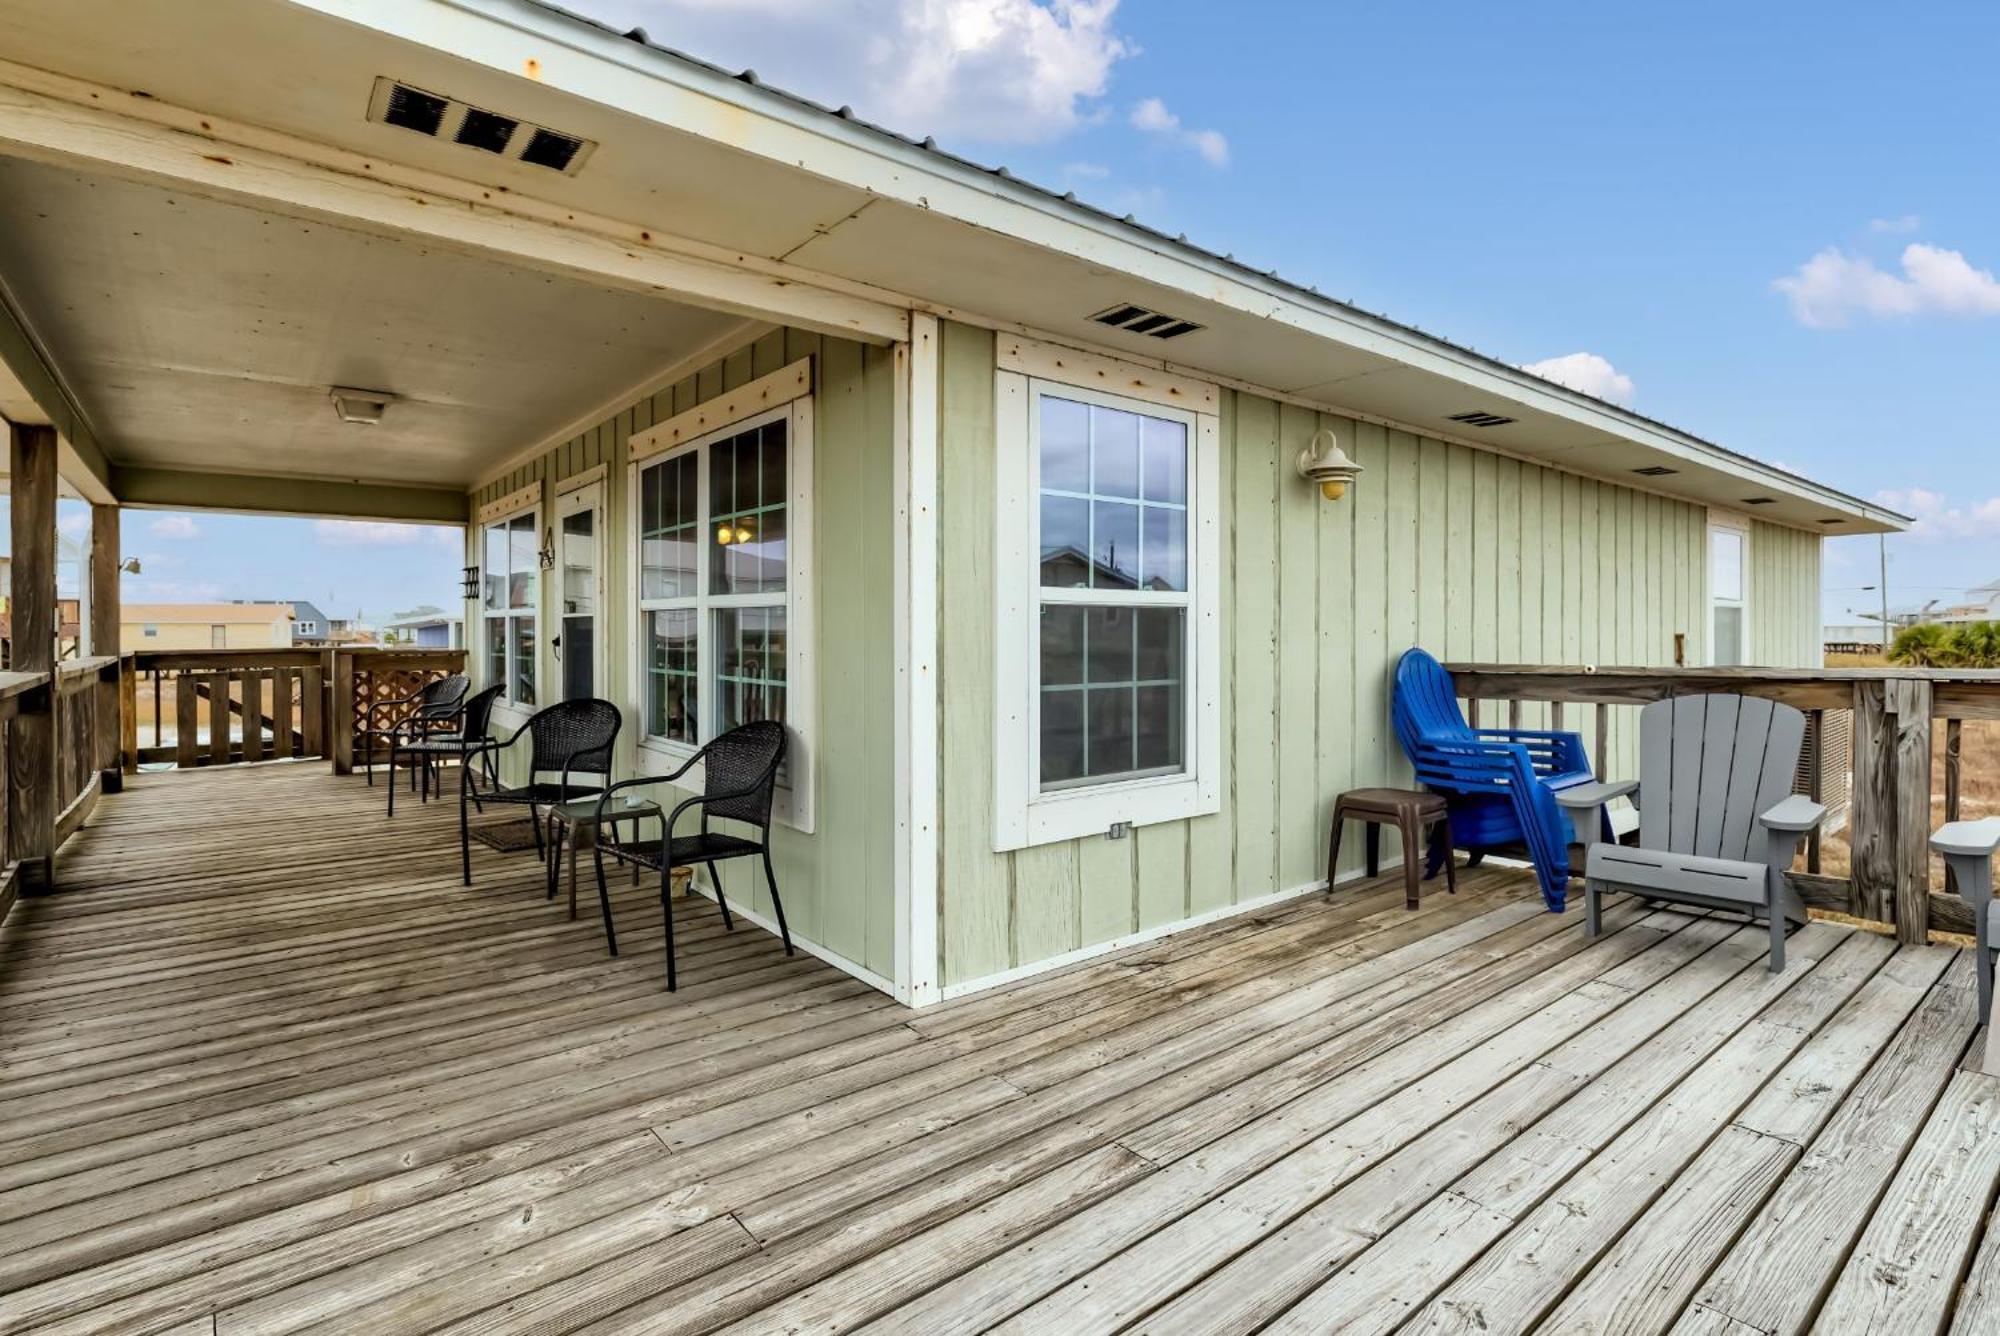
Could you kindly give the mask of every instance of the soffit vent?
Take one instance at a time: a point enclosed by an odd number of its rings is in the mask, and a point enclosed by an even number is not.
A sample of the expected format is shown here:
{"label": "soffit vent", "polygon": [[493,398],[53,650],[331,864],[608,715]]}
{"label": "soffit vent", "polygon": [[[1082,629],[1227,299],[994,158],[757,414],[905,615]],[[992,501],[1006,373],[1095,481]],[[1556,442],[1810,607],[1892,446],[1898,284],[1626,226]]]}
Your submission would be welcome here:
{"label": "soffit vent", "polygon": [[369,109],[369,119],[493,155],[574,176],[596,147],[595,142],[397,82],[386,77],[376,79]]}
{"label": "soffit vent", "polygon": [[1763,506],[1775,504],[1777,499],[1769,497],[1760,496],[1741,499],[1741,504],[1749,506]]}
{"label": "soffit vent", "polygon": [[1173,339],[1203,328],[1200,324],[1181,318],[1157,312],[1130,303],[1123,303],[1090,316],[1093,321],[1131,333],[1161,339]]}
{"label": "soffit vent", "polygon": [[1632,470],[1636,475],[1648,477],[1657,477],[1675,474],[1679,470],[1665,466],[1655,465],[1651,466],[1636,468]]}
{"label": "soffit vent", "polygon": [[1486,411],[1473,411],[1450,416],[1448,420],[1481,429],[1514,423],[1517,419]]}

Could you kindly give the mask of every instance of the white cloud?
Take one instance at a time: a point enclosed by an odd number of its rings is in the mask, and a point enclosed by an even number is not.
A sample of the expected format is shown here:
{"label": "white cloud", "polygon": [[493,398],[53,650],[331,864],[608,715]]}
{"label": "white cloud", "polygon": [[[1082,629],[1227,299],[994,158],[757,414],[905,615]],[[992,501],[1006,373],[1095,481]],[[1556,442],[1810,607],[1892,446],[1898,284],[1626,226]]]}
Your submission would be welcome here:
{"label": "white cloud", "polygon": [[1111,173],[1109,167],[1097,163],[1078,161],[1064,164],[1060,170],[1062,176],[1067,179],[1090,180],[1100,180],[1108,178]]}
{"label": "white cloud", "polygon": [[1606,359],[1594,353],[1577,352],[1524,365],[1523,370],[1574,390],[1602,399],[1623,403],[1633,395],[1634,384],[1630,377],[1620,372]]}
{"label": "white cloud", "polygon": [[1879,234],[1904,234],[1917,231],[1921,226],[1921,218],[1914,214],[1906,214],[1894,217],[1871,219],[1868,225],[1868,232]]}
{"label": "white cloud", "polygon": [[182,541],[195,539],[201,537],[201,530],[193,519],[185,515],[167,515],[153,521],[149,527],[149,531],[153,536],[164,539]]}
{"label": "white cloud", "polygon": [[1880,490],[1873,496],[1877,502],[1915,519],[1908,536],[1921,540],[1991,538],[2000,532],[2000,496],[1957,506],[1942,494],[1924,488]]}
{"label": "white cloud", "polygon": [[132,578],[125,581],[121,590],[121,599],[127,603],[208,603],[226,601],[222,585],[212,582],[191,582],[171,581],[143,578]]}
{"label": "white cloud", "polygon": [[91,526],[91,514],[87,511],[75,511],[59,516],[57,523],[58,531],[73,538],[80,537],[88,532]]}
{"label": "white cloud", "polygon": [[1773,288],[1788,297],[1797,320],[1811,328],[1843,327],[1856,314],[1880,317],[1904,317],[1930,312],[1957,315],[2000,315],[2000,283],[1989,270],[1975,268],[1961,252],[1913,242],[1901,252],[1901,274],[1880,270],[1872,260],[1829,247],[1811,258],[1794,274],[1774,280]]}
{"label": "white cloud", "polygon": [[341,520],[318,520],[313,525],[314,535],[321,543],[332,546],[407,546],[422,542],[432,531],[432,527],[415,524]]}
{"label": "white cloud", "polygon": [[645,26],[653,39],[732,68],[753,67],[762,79],[833,105],[852,104],[859,115],[907,133],[993,142],[1041,142],[1060,137],[1095,115],[1113,66],[1137,50],[1114,27],[1117,0],[727,0],[598,0],[590,7],[612,24]]}
{"label": "white cloud", "polygon": [[1183,128],[1180,118],[1169,110],[1160,98],[1146,98],[1135,106],[1130,114],[1130,125],[1142,131],[1161,136],[1191,148],[1213,167],[1228,166],[1230,154],[1228,142],[1221,133],[1213,130],[1188,130]]}

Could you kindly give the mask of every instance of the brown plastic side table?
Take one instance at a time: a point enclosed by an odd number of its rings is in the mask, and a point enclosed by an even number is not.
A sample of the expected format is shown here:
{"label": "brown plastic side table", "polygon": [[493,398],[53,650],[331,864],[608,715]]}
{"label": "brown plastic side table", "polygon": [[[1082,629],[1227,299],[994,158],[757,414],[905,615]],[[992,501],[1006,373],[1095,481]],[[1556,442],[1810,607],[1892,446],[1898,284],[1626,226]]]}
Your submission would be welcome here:
{"label": "brown plastic side table", "polygon": [[1348,791],[1338,796],[1332,820],[1328,873],[1329,894],[1333,889],[1343,826],[1347,820],[1366,822],[1366,867],[1369,878],[1379,875],[1380,831],[1384,824],[1395,825],[1403,841],[1407,908],[1419,908],[1419,890],[1426,845],[1420,835],[1431,831],[1443,844],[1445,870],[1450,893],[1456,894],[1456,881],[1446,802],[1441,795],[1421,791],[1385,788],[1373,788]]}

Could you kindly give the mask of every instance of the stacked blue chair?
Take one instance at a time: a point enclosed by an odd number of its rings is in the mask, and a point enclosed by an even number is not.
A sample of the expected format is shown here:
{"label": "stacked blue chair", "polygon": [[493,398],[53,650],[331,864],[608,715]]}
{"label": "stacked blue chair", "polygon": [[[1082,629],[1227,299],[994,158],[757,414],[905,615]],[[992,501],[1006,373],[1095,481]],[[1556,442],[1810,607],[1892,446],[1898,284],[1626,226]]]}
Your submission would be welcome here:
{"label": "stacked blue chair", "polygon": [[1395,732],[1422,785],[1446,797],[1454,845],[1477,855],[1491,849],[1524,847],[1533,863],[1549,909],[1564,910],[1569,876],[1568,847],[1575,839],[1571,821],[1555,800],[1555,791],[1595,781],[1579,734],[1537,730],[1470,728],[1461,714],[1450,673],[1429,653],[1413,647],[1402,656],[1396,668],[1392,709]]}

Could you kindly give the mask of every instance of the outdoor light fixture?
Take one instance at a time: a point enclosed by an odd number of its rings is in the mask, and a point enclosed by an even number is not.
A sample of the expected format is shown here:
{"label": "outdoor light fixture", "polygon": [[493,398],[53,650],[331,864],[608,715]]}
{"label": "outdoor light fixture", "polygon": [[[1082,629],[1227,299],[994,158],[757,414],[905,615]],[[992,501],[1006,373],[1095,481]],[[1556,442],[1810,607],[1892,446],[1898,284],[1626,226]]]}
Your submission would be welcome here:
{"label": "outdoor light fixture", "polygon": [[1340,447],[1335,432],[1323,427],[1313,435],[1309,444],[1298,457],[1297,466],[1300,475],[1318,484],[1322,497],[1335,502],[1344,496],[1349,484],[1356,480],[1363,469],[1348,457]]}
{"label": "outdoor light fixture", "polygon": [[475,565],[462,567],[462,593],[464,598],[468,600],[474,599],[479,596],[480,574],[480,568]]}
{"label": "outdoor light fixture", "polygon": [[556,564],[556,550],[552,527],[545,528],[542,545],[537,554],[541,570],[553,570]]}
{"label": "outdoor light fixture", "polygon": [[142,569],[140,560],[136,557],[123,560],[118,567],[119,571],[136,575],[141,574]]}
{"label": "outdoor light fixture", "polygon": [[725,522],[716,529],[716,543],[721,546],[738,545],[753,541],[755,534],[747,527],[737,527]]}
{"label": "outdoor light fixture", "polygon": [[395,394],[385,391],[336,386],[330,389],[329,394],[337,415],[342,422],[357,425],[379,425],[388,405],[398,398]]}

